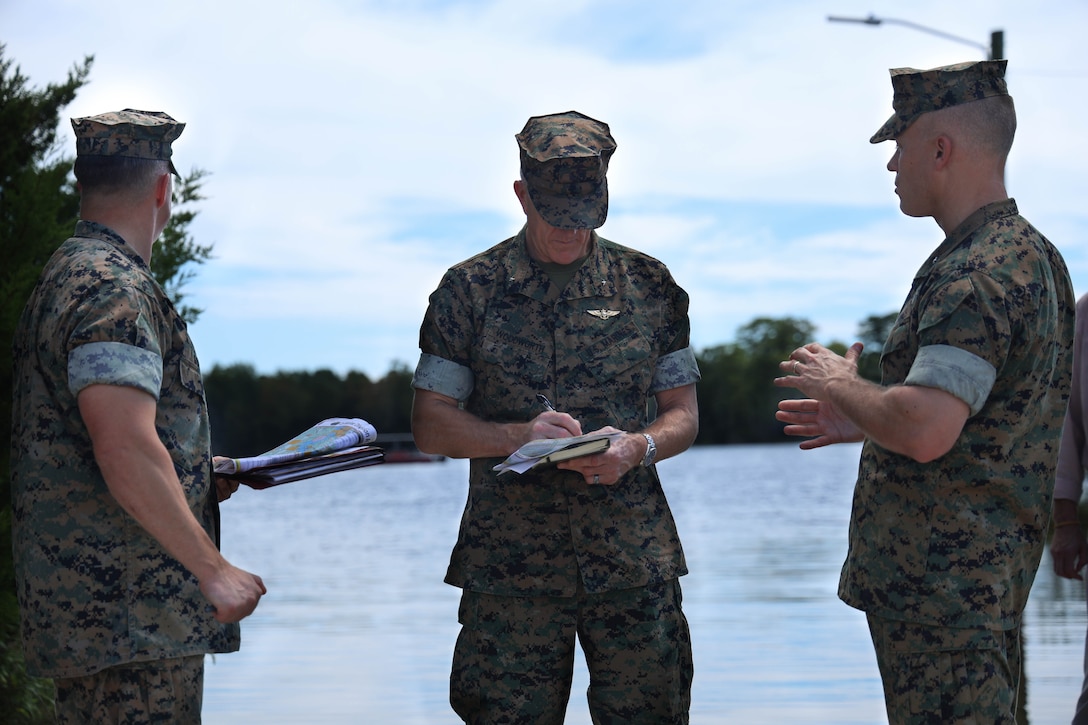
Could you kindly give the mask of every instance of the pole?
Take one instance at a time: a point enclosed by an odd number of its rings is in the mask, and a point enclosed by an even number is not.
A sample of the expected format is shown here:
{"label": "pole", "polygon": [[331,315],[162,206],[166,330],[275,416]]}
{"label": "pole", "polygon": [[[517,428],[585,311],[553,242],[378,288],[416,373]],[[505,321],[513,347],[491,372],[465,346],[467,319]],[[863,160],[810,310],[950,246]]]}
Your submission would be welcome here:
{"label": "pole", "polygon": [[990,56],[990,60],[998,60],[1004,58],[1004,37],[1003,30],[996,30],[991,33]]}

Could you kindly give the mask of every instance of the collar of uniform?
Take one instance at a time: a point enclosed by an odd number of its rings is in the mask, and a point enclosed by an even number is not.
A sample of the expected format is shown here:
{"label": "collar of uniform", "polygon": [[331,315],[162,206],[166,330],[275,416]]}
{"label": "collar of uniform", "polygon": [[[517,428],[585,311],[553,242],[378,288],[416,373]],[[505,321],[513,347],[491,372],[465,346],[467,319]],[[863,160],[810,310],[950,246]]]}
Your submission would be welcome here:
{"label": "collar of uniform", "polygon": [[97,222],[85,220],[80,220],[76,223],[74,237],[87,238],[108,242],[114,245],[128,257],[139,264],[145,266],[146,264],[142,257],[114,230]]}
{"label": "collar of uniform", "polygon": [[[567,288],[565,298],[572,299],[599,296],[609,297],[615,294],[615,286],[611,277],[611,255],[607,244],[593,231],[591,235],[591,253],[575,274]],[[512,293],[521,294],[544,302],[553,288],[545,283],[546,277],[540,266],[531,260],[526,245],[526,227],[523,227],[511,244],[505,262],[507,290]]]}
{"label": "collar of uniform", "polygon": [[567,288],[566,299],[574,299],[594,297],[612,297],[616,291],[612,273],[613,259],[611,243],[600,237],[593,231],[592,236],[592,250],[590,255],[574,276]]}
{"label": "collar of uniform", "polygon": [[1002,218],[1019,215],[1018,207],[1014,199],[1011,198],[994,202],[981,207],[970,215],[954,229],[929,257],[915,276],[916,279],[927,276],[932,266],[973,236],[976,231],[985,225]]}

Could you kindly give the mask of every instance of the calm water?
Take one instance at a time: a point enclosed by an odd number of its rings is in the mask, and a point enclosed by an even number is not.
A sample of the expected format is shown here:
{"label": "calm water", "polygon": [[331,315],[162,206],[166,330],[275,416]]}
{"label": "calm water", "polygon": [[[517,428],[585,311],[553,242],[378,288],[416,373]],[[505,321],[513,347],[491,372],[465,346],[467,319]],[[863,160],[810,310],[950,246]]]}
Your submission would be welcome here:
{"label": "calm water", "polygon": [[[260,574],[270,590],[255,614],[243,623],[243,650],[207,662],[204,723],[349,723],[453,725],[459,722],[447,705],[448,668],[455,638],[458,591],[442,582],[467,490],[467,462],[448,461],[438,464],[389,464],[259,491],[242,488],[223,508],[224,550],[233,563]],[[845,550],[848,512],[859,447],[853,445],[803,452],[792,444],[697,448],[659,465],[692,573],[681,580],[692,633],[696,671],[691,718],[693,724],[885,723],[879,678],[863,614],[838,601],[835,591]],[[1025,625],[1029,713],[1032,725],[1068,723],[1079,688],[1086,619],[1083,588],[1053,576],[1047,554],[1029,604]],[[579,659],[567,720],[572,725],[590,724],[584,696],[589,677]]]}

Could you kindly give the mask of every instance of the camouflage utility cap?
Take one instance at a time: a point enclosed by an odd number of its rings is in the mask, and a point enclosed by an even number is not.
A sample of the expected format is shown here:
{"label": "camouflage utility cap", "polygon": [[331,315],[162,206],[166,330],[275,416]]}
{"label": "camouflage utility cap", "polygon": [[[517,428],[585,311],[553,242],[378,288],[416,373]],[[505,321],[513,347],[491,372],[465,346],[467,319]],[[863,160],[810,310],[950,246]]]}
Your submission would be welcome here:
{"label": "camouflage utility cap", "polygon": [[925,113],[990,97],[1009,95],[1004,77],[1007,60],[994,60],[963,63],[926,70],[919,70],[911,68],[898,68],[890,70],[894,93],[893,106],[895,112],[871,139],[871,144],[897,138],[919,116]]}
{"label": "camouflage utility cap", "polygon": [[516,138],[520,147],[521,171],[534,207],[545,221],[555,227],[570,229],[594,229],[604,225],[608,210],[607,171],[610,158],[616,147],[608,125],[577,112],[568,112],[530,118]]}
{"label": "camouflage utility cap", "polygon": [[171,173],[178,174],[171,160],[172,152],[171,143],[181,135],[186,124],[178,122],[166,113],[125,109],[118,112],[112,112],[71,120],[75,132],[77,156],[112,156],[169,161]]}

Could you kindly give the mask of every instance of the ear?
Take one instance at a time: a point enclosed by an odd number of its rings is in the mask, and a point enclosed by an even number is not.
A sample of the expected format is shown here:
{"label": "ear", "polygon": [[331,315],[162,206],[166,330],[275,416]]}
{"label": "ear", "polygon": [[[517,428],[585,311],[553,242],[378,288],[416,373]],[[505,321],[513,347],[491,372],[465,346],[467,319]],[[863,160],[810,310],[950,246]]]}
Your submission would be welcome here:
{"label": "ear", "polygon": [[524,213],[528,216],[530,208],[531,201],[528,195],[526,183],[522,180],[515,180],[513,183],[513,188],[515,193],[518,198]]}
{"label": "ear", "polygon": [[160,176],[157,181],[155,187],[155,199],[156,207],[160,208],[166,204],[170,199],[172,189],[171,178],[171,174],[165,173]]}
{"label": "ear", "polygon": [[933,157],[935,170],[943,170],[950,162],[954,146],[953,140],[948,135],[939,135],[934,140]]}

